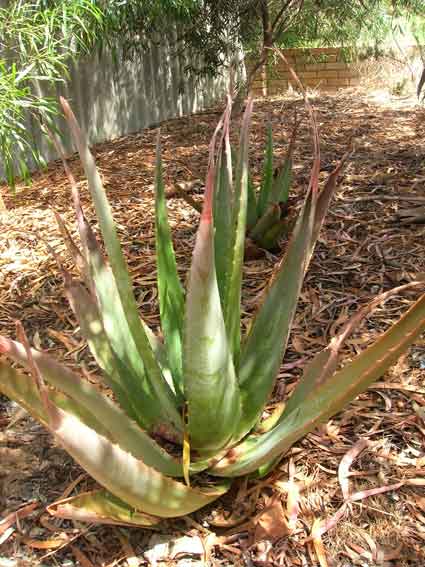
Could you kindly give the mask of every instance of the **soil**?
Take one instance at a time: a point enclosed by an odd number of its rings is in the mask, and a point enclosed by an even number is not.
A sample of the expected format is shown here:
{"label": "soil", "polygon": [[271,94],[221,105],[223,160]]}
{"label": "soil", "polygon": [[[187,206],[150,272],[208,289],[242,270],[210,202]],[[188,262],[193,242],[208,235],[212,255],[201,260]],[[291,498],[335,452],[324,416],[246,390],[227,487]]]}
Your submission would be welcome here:
{"label": "soil", "polygon": [[[53,519],[44,511],[47,504],[73,491],[83,491],[92,481],[57,445],[50,434],[4,397],[0,397],[0,505],[4,521],[0,523],[0,567],[47,565],[92,567],[121,565],[302,566],[425,566],[425,379],[425,341],[422,336],[386,376],[342,412],[293,447],[275,471],[264,479],[237,480],[230,494],[205,511],[160,526],[158,533],[147,530],[91,525]],[[287,353],[282,365],[274,398],[288,395],[298,380],[302,366],[328,342],[350,314],[381,292],[416,279],[425,280],[424,225],[397,223],[400,209],[425,205],[425,111],[412,99],[392,98],[378,92],[343,91],[337,94],[312,97],[321,133],[322,182],[351,144],[355,148],[331,206],[304,284]],[[15,320],[21,320],[32,343],[95,380],[101,380],[65,298],[61,274],[45,243],[63,256],[66,267],[73,270],[54,220],[53,208],[63,215],[72,233],[76,233],[69,186],[60,163],[52,163],[46,171],[35,174],[31,186],[19,185],[15,196],[0,187],[7,209],[1,213],[0,262],[0,319],[2,334],[15,337]],[[157,330],[158,320],[154,243],[153,186],[156,129],[147,130],[93,147],[113,211],[133,278],[138,304],[145,321]],[[160,126],[170,219],[182,278],[188,268],[199,215],[174,191],[177,182],[190,189],[194,199],[201,199],[210,138],[221,111],[220,107],[193,116],[167,121]],[[294,109],[304,118],[294,153],[293,216],[300,206],[307,187],[312,157],[311,135],[302,100],[296,95],[256,101],[249,156],[256,181],[261,174],[266,120],[272,120],[276,155],[283,158],[291,131]],[[396,296],[375,310],[347,343],[342,359],[351,358],[391,325],[422,292],[416,289]],[[245,263],[244,328],[257,304],[259,295],[288,242],[283,238],[279,254],[265,253]],[[78,158],[71,156],[69,162],[80,186],[84,210],[97,229]],[[177,554],[158,552],[159,535],[174,539],[187,535]],[[349,468],[349,490],[360,497],[346,506],[343,495],[347,482],[337,478],[342,460]],[[239,119],[232,127],[236,142]]]}

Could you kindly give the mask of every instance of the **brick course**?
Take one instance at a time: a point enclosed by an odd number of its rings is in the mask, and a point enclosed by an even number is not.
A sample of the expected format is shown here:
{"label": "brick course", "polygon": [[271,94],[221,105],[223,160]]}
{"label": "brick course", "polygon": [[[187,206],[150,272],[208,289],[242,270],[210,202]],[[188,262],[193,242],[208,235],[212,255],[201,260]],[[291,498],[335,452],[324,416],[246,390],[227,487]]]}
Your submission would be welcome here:
{"label": "brick course", "polygon": [[[294,69],[302,83],[307,87],[311,87],[326,91],[332,91],[360,84],[361,78],[354,65],[343,60],[341,48],[312,48],[310,49],[289,49],[282,51],[288,62]],[[259,96],[266,94],[275,95],[286,91],[290,85],[296,90],[297,86],[293,80],[286,63],[280,57],[270,58],[266,71],[257,72],[253,86],[253,94]]]}

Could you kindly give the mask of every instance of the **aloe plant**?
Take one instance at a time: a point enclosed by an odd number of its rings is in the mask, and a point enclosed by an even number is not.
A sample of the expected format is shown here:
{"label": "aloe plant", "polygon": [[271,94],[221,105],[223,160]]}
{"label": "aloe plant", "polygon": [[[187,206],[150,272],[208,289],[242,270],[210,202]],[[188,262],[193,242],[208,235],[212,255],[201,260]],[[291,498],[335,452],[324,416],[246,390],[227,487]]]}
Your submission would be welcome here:
{"label": "aloe plant", "polygon": [[289,232],[288,209],[288,202],[292,176],[292,157],[299,123],[295,118],[295,123],[285,158],[279,166],[274,168],[273,134],[271,124],[267,128],[267,136],[262,179],[259,187],[255,188],[251,179],[249,179],[248,188],[249,193],[247,219],[247,231],[250,238],[262,248],[269,250],[276,249],[280,238]]}
{"label": "aloe plant", "polygon": [[[294,125],[287,151],[285,157],[277,167],[274,166],[273,134],[271,123],[268,124],[262,177],[259,186],[255,186],[252,176],[248,173],[248,195],[246,229],[247,235],[252,242],[259,247],[268,250],[274,250],[278,248],[279,240],[290,232],[290,223],[288,217],[288,202],[292,178],[292,160],[299,122],[295,118]],[[219,204],[215,209],[215,219],[219,215],[225,215],[230,218],[233,214],[232,183],[220,183],[219,179],[220,188],[215,194]],[[223,149],[223,159],[227,161],[227,174],[231,180],[233,176],[232,163],[232,152],[229,139]],[[201,214],[202,206],[185,191],[177,186],[178,195]],[[222,240],[224,236],[223,232],[218,232],[217,237]],[[220,200],[225,204],[220,208]],[[217,249],[222,248],[218,244]]]}
{"label": "aloe plant", "polygon": [[[57,219],[67,247],[80,271],[83,283],[62,269],[68,297],[113,398],[42,352],[31,349],[20,325],[17,341],[1,337],[0,351],[29,369],[29,377],[2,359],[0,363],[0,390],[23,406],[52,432],[56,439],[102,487],[52,504],[48,509],[54,516],[117,524],[150,526],[165,518],[186,515],[210,503],[228,490],[233,477],[269,470],[295,442],[336,413],[386,371],[425,328],[425,294],[402,317],[374,343],[338,370],[338,355],[347,337],[376,304],[409,285],[384,294],[353,316],[329,346],[313,357],[288,402],[266,417],[265,412],[287,344],[300,290],[325,214],[336,187],[342,161],[330,175],[324,187],[318,191],[319,147],[314,112],[310,112],[314,135],[315,156],[307,194],[284,258],[276,271],[246,335],[241,337],[241,280],[249,195],[248,180],[248,141],[252,102],[248,103],[243,121],[235,176],[233,180],[229,142],[230,101],[217,127],[211,145],[204,203],[185,294],[179,278],[166,211],[159,142],[157,150],[155,207],[157,270],[162,338],[157,337],[140,318],[130,279],[107,198],[93,158],[69,106],[63,101],[64,110],[83,164],[107,254],[106,260],[81,207],[76,184],[65,162],[72,188],[82,249],[74,243],[59,215]],[[230,215],[217,214],[217,207],[225,207],[231,198]]]}

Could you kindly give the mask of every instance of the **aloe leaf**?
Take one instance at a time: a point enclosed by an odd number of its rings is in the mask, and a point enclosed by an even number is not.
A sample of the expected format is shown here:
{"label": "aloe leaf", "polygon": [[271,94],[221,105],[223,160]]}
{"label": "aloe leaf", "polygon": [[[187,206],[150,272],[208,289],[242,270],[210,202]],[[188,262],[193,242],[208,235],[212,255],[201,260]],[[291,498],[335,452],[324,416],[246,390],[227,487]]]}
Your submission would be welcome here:
{"label": "aloe leaf", "polygon": [[258,219],[257,210],[257,198],[255,189],[252,178],[250,174],[248,174],[248,192],[247,215],[247,231],[250,231],[255,225]]}
{"label": "aloe leaf", "polygon": [[271,193],[270,196],[270,202],[277,203],[286,203],[288,199],[290,187],[292,179],[292,160],[299,123],[295,117],[295,122],[286,156],[283,163],[274,174]]}
{"label": "aloe leaf", "polygon": [[274,280],[266,293],[264,300],[254,320],[242,349],[239,377],[241,391],[243,416],[241,423],[240,436],[245,435],[256,423],[272,390],[286,347],[293,318],[307,265],[309,248],[313,228],[316,194],[310,187],[303,210],[295,228],[285,256]]}
{"label": "aloe leaf", "polygon": [[393,296],[401,293],[406,290],[424,284],[421,282],[411,282],[411,283],[396,287],[379,295],[361,309],[358,310],[346,323],[343,328],[331,341],[327,347],[315,355],[315,356],[306,367],[298,384],[288,401],[282,414],[279,421],[283,421],[285,417],[298,407],[309,395],[313,395],[318,386],[327,381],[335,372],[337,368],[339,359],[339,355],[343,346],[352,333],[362,322],[377,306]]}
{"label": "aloe leaf", "polygon": [[123,501],[107,491],[101,489],[84,493],[55,502],[47,506],[47,511],[53,516],[58,518],[69,519],[74,521],[114,525],[151,527],[157,525],[160,521],[159,517],[152,516],[136,510]]}
{"label": "aloe leaf", "polygon": [[[279,407],[266,421],[273,425],[271,427],[263,421],[260,425],[262,429],[265,425],[268,431],[278,423],[283,421],[304,401],[311,395],[315,396],[315,391],[318,386],[330,378],[337,369],[340,351],[353,331],[372,310],[378,305],[394,295],[398,294],[407,289],[424,284],[421,282],[410,282],[412,283],[397,287],[381,294],[352,316],[344,326],[341,332],[331,340],[330,344],[316,355],[305,368],[302,377],[283,410]],[[275,467],[281,456],[266,464],[261,467],[260,475],[263,476]]]}
{"label": "aloe leaf", "polygon": [[328,178],[325,185],[319,195],[314,222],[313,233],[310,248],[310,256],[313,254],[315,246],[332,198],[338,185],[338,177],[351,154],[348,151],[341,159],[335,168],[331,173]]}
{"label": "aloe leaf", "polygon": [[89,274],[87,263],[83,255],[78,247],[75,243],[70,234],[61,216],[55,210],[54,212],[55,218],[66,247],[75,265],[83,276],[86,281],[88,272]]}
{"label": "aloe leaf", "polygon": [[[162,429],[167,430],[174,435],[174,428],[178,435],[182,428],[181,418],[174,406],[170,406],[168,394],[164,394],[161,387],[162,383],[156,384],[148,379],[144,360],[141,359],[127,320],[113,273],[106,264],[92,232],[88,230],[86,235],[89,248],[89,260],[97,297],[99,302],[103,325],[113,350],[122,367],[127,369],[123,376],[126,383],[128,393],[137,412],[137,419],[143,427],[151,431]],[[152,344],[152,335],[141,322],[149,344],[150,351],[155,355],[155,350]],[[165,380],[165,372],[161,371],[161,379]],[[168,403],[162,408],[162,404],[164,400]],[[156,359],[158,366],[160,360]]]}
{"label": "aloe leaf", "polygon": [[258,198],[258,217],[262,217],[264,214],[268,205],[273,185],[273,136],[271,123],[269,123],[267,127],[266,150],[265,149],[264,165],[262,181]]}
{"label": "aloe leaf", "polygon": [[259,246],[267,250],[272,250],[278,247],[279,241],[284,235],[287,235],[290,229],[287,218],[282,218],[271,227],[266,232],[262,237],[257,240]]}
{"label": "aloe leaf", "polygon": [[240,439],[255,425],[272,391],[281,361],[284,355],[304,276],[309,264],[314,246],[313,237],[316,218],[317,197],[320,166],[320,152],[318,130],[315,114],[307,102],[313,132],[314,158],[306,200],[296,224],[286,253],[271,284],[264,295],[264,299],[251,326],[242,348],[239,378],[241,391],[243,416],[238,433]]}
{"label": "aloe leaf", "polygon": [[[108,436],[123,448],[138,458],[143,458],[145,463],[170,476],[181,476],[183,467],[165,451],[145,432],[108,398],[102,394],[92,385],[68,369],[41,352],[31,349],[32,356],[46,382],[63,392],[77,404],[79,404],[92,416],[94,420],[102,425],[100,432],[108,431]],[[23,365],[28,366],[28,356],[23,346],[19,343],[0,336],[0,351]]]}
{"label": "aloe leaf", "polygon": [[[67,102],[61,98],[62,106],[80,156],[88,181],[90,191],[94,204],[110,262],[123,312],[130,334],[127,338],[128,341],[133,340],[138,352],[141,366],[143,360],[146,380],[150,390],[158,400],[157,406],[162,412],[162,419],[178,431],[182,431],[181,417],[177,410],[175,396],[165,380],[151,347],[147,335],[139,317],[137,305],[133,292],[132,285],[124,256],[121,249],[110,206],[105,193],[100,176],[96,168],[94,159],[90,152],[87,143]],[[101,281],[96,281],[97,288],[104,286],[104,274],[100,271],[99,276]],[[108,300],[102,303],[102,310],[107,309]],[[104,287],[102,293],[107,297],[108,290]],[[112,304],[108,309],[112,311]]]}
{"label": "aloe leaf", "polygon": [[185,396],[188,403],[188,426],[191,447],[202,450],[219,450],[229,441],[234,431],[240,412],[240,397],[222,311],[216,274],[214,250],[213,199],[215,171],[214,156],[214,143],[211,147],[210,165],[208,170],[204,203],[197,235],[189,277],[186,305],[184,337],[183,375]]}
{"label": "aloe leaf", "polygon": [[289,193],[292,180],[292,159],[284,162],[281,168],[276,171],[273,182],[273,187],[271,199],[271,202],[286,203],[289,197]]}
{"label": "aloe leaf", "polygon": [[161,325],[163,331],[166,349],[175,389],[181,401],[183,399],[182,388],[182,335],[184,312],[184,293],[179,279],[166,206],[162,169],[160,141],[160,133],[158,132],[156,155],[155,196],[156,251],[157,255],[157,281],[159,298]]}
{"label": "aloe leaf", "polygon": [[104,329],[102,318],[97,305],[95,301],[79,282],[74,281],[70,277],[66,277],[66,291],[68,299],[79,323],[81,331],[96,361],[103,372],[103,379],[116,395],[121,406],[132,419],[138,420],[138,409],[134,405],[135,398],[134,393],[134,379],[132,379],[130,370],[117,358],[112,349]]}
{"label": "aloe leaf", "polygon": [[228,264],[227,260],[231,243],[232,223],[232,197],[228,182],[227,173],[224,161],[224,151],[218,157],[215,195],[213,211],[214,216],[215,238],[215,261],[220,298],[224,301],[227,286]]}
{"label": "aloe leaf", "polygon": [[[12,367],[4,361],[0,361],[0,391],[9,398],[13,400],[23,407],[30,415],[46,426],[48,425],[48,419],[38,390],[36,386],[28,377]],[[51,390],[49,393],[49,397],[54,404],[62,409],[75,415],[91,427],[95,429],[101,434],[108,437],[113,440],[108,431],[93,415],[82,406],[62,393]]]}
{"label": "aloe leaf", "polygon": [[258,242],[274,225],[279,222],[280,218],[281,212],[279,205],[274,203],[275,204],[269,204],[264,214],[258,221],[253,228],[250,233],[250,237]]}
{"label": "aloe leaf", "polygon": [[[99,314],[102,318],[103,325],[113,350],[117,355],[132,371],[128,369],[130,385],[134,388],[145,381],[144,367],[140,360],[137,350],[128,327],[113,274],[103,257],[102,252],[94,234],[83,214],[80,210],[79,231],[88,253],[90,268],[94,275],[97,286],[92,289],[98,303],[104,307],[99,309]],[[148,326],[141,320],[150,345],[161,368],[165,379],[170,387],[174,387],[170,371],[165,347]],[[145,404],[146,393],[136,401],[140,404]],[[155,408],[155,400],[150,399],[148,407]],[[131,378],[131,371],[136,376]]]}
{"label": "aloe leaf", "polygon": [[229,99],[223,118],[223,135],[220,144],[217,166],[216,185],[214,193],[214,202],[213,209],[215,233],[215,258],[218,286],[223,308],[224,308],[224,300],[227,286],[228,266],[227,260],[232,238],[233,200],[232,159],[229,136],[229,131],[231,107],[231,102]]}
{"label": "aloe leaf", "polygon": [[348,363],[340,370],[316,384],[314,390],[274,428],[266,434],[258,436],[250,436],[242,443],[232,450],[231,456],[222,460],[210,470],[211,474],[230,477],[248,474],[262,465],[284,453],[299,439],[340,410],[386,372],[421,334],[425,328],[425,295],[423,295],[398,321],[370,346]]}
{"label": "aloe leaf", "polygon": [[50,428],[59,442],[72,457],[101,485],[118,498],[137,510],[159,517],[174,517],[188,514],[208,504],[226,492],[230,485],[224,484],[203,489],[190,488],[160,473],[132,455],[117,444],[112,443],[75,417],[53,406],[50,410]]}
{"label": "aloe leaf", "polygon": [[247,104],[242,124],[240,140],[238,161],[236,171],[233,213],[233,233],[227,261],[228,261],[226,295],[224,303],[224,318],[231,351],[236,370],[239,364],[240,344],[241,291],[246,229],[248,192],[248,162],[249,132],[253,103],[251,98]]}
{"label": "aloe leaf", "polygon": [[60,140],[48,129],[48,134],[54,145],[57,152],[60,157],[66,174],[71,187],[71,191],[74,204],[79,232],[83,250],[82,253],[73,241],[61,216],[55,211],[55,218],[62,236],[74,262],[89,289],[93,291],[93,282],[91,277],[87,252],[87,243],[85,239],[85,231],[84,226],[85,220],[81,205],[78,186],[74,176],[69,166]]}

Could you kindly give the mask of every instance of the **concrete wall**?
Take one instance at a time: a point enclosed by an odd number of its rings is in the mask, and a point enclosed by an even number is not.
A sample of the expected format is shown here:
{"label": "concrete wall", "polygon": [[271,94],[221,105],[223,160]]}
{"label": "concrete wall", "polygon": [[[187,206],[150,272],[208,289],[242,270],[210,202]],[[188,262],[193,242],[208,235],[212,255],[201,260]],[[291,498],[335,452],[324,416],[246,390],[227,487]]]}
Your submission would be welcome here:
{"label": "concrete wall", "polygon": [[[227,87],[227,78],[198,80],[197,84],[185,74],[186,56],[174,57],[170,43],[165,38],[162,45],[153,47],[135,61],[115,63],[109,54],[83,58],[76,63],[71,63],[69,80],[48,95],[54,96],[63,95],[69,100],[91,144],[111,139],[134,132],[168,119],[196,112],[224,98]],[[33,121],[29,120],[28,125],[37,145],[47,162],[57,157],[54,151]],[[73,149],[64,123],[59,125],[64,133],[64,144],[67,150]]]}

